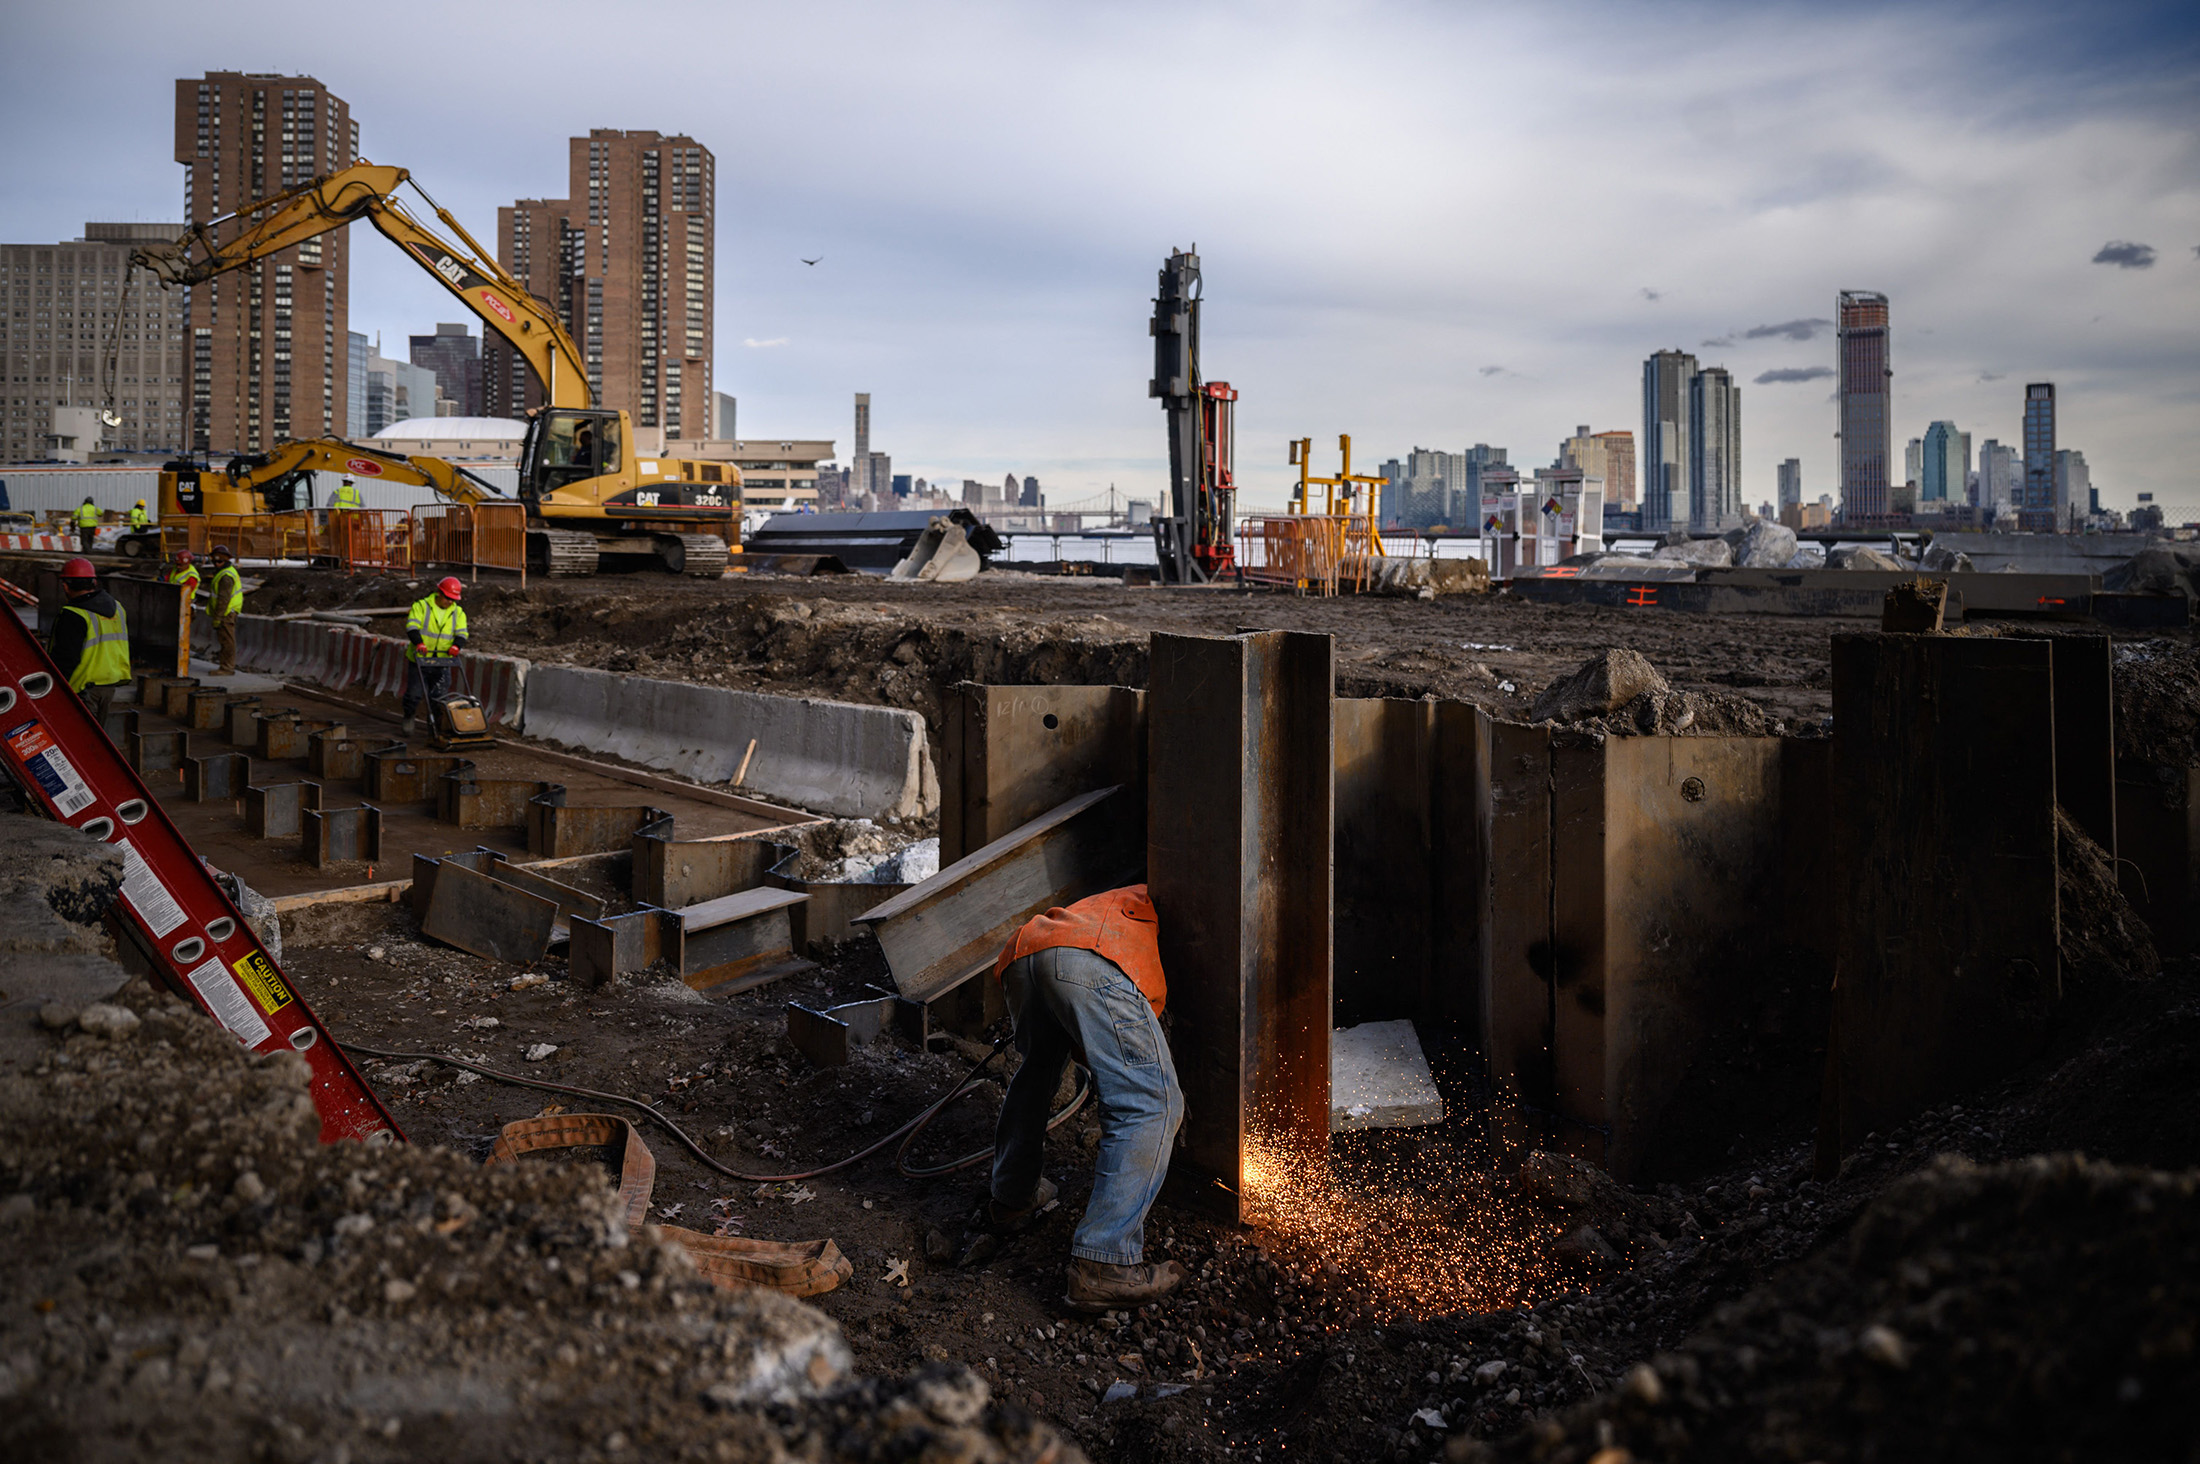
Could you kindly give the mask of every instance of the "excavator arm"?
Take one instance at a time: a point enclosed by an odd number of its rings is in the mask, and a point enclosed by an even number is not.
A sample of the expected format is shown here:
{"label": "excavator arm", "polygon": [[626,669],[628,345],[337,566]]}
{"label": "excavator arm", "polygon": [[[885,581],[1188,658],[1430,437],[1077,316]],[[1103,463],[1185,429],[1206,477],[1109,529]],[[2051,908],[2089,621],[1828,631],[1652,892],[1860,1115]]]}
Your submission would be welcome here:
{"label": "excavator arm", "polygon": [[464,505],[511,500],[485,480],[461,466],[433,457],[412,457],[365,448],[334,438],[284,442],[270,452],[239,457],[231,461],[225,476],[236,491],[263,493],[303,472],[321,471],[345,474],[374,481],[426,487],[448,501]]}
{"label": "excavator arm", "polygon": [[[132,260],[167,285],[195,285],[364,218],[416,261],[521,355],[544,385],[550,406],[586,408],[592,403],[585,363],[577,345],[552,310],[484,250],[452,215],[412,182],[406,170],[361,161],[286,193],[251,204],[237,212],[195,225],[173,244],[136,250]],[[465,242],[454,246],[406,210],[395,195],[407,183],[425,200],[439,221]]]}

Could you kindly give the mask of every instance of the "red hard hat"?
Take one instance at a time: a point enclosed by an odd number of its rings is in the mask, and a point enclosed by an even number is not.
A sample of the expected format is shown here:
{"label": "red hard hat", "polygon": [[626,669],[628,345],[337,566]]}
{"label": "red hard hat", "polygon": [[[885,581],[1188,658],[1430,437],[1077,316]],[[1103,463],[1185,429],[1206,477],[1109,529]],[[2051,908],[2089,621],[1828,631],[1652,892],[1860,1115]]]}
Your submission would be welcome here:
{"label": "red hard hat", "polygon": [[437,589],[440,594],[454,601],[462,598],[463,586],[460,580],[455,577],[446,577],[438,584]]}
{"label": "red hard hat", "polygon": [[177,550],[174,557],[178,564],[190,564],[195,560],[192,552],[187,549]]}
{"label": "red hard hat", "polygon": [[87,558],[75,557],[65,562],[60,571],[61,579],[87,579],[96,580],[97,574],[95,568]]}

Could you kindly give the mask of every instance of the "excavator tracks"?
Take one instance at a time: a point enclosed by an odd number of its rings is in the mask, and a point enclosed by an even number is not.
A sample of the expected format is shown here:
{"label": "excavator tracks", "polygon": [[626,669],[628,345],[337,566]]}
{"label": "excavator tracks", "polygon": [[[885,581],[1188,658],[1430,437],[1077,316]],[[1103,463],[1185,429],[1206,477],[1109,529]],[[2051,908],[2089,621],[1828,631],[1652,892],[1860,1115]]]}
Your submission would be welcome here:
{"label": "excavator tracks", "polygon": [[557,577],[594,575],[598,570],[599,550],[594,536],[585,532],[557,529],[530,528],[528,532],[530,565],[538,572]]}
{"label": "excavator tracks", "polygon": [[683,534],[677,535],[685,555],[681,572],[691,577],[716,578],[723,576],[730,560],[730,553],[724,541],[717,536],[709,534]]}

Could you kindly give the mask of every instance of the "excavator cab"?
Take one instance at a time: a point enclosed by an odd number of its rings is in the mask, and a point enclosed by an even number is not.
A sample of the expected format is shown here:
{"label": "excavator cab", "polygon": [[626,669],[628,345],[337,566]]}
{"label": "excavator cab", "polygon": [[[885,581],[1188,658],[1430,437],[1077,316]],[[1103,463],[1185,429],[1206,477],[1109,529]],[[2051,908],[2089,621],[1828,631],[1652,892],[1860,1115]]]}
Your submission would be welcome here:
{"label": "excavator cab", "polygon": [[623,463],[622,414],[616,411],[550,408],[539,411],[528,425],[522,448],[520,473],[521,497],[534,501],[570,484],[620,472]]}

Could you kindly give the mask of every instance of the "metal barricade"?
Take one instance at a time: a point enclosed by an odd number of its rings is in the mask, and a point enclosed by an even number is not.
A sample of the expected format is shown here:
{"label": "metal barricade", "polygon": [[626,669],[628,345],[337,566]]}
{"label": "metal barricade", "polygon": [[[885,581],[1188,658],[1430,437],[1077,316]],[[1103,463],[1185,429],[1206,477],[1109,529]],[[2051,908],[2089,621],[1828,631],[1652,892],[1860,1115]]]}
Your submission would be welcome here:
{"label": "metal barricade", "polygon": [[321,553],[320,537],[311,512],[301,511],[277,514],[233,515],[211,515],[203,517],[203,536],[195,526],[191,531],[194,553],[226,545],[237,560],[300,560],[309,562]]}
{"label": "metal barricade", "polygon": [[347,573],[366,571],[381,573],[410,570],[412,562],[413,535],[410,516],[399,510],[333,509],[328,512],[328,540],[330,552]]}
{"label": "metal barricade", "polygon": [[524,586],[526,571],[526,510],[524,504],[418,505],[411,514],[414,542],[414,562],[419,566],[436,565],[468,568],[477,579],[480,567],[518,572]]}

